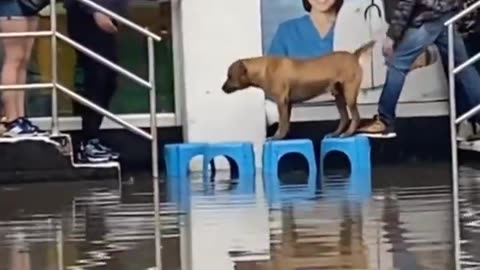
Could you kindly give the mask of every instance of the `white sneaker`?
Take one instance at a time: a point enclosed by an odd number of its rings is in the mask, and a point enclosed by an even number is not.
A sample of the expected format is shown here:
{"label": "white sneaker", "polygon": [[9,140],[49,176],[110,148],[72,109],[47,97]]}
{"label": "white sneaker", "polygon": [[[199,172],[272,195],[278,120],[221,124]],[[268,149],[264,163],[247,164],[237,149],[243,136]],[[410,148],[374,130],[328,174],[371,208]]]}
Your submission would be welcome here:
{"label": "white sneaker", "polygon": [[460,123],[458,127],[457,134],[457,141],[464,141],[468,140],[466,138],[474,134],[474,131],[472,125],[467,121],[463,121],[465,122]]}

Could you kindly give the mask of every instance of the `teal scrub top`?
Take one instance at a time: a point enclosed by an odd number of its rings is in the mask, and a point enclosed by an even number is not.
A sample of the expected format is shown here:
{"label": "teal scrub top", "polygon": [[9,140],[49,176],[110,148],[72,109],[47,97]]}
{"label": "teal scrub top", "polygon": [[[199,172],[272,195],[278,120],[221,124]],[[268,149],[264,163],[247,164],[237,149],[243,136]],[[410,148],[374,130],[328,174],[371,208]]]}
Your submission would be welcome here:
{"label": "teal scrub top", "polygon": [[280,24],[273,38],[269,49],[267,55],[272,56],[292,57],[298,59],[305,59],[319,57],[329,53],[333,52],[333,48],[334,26],[332,26],[328,33],[323,38],[319,33],[313,23],[309,15],[304,15],[302,17],[291,19]]}

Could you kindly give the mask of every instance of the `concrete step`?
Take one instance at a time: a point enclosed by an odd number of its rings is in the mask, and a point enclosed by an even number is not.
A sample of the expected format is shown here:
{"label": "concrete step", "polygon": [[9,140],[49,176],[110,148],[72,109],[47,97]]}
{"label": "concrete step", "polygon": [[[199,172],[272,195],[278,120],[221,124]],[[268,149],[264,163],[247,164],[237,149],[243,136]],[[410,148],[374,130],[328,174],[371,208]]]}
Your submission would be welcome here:
{"label": "concrete step", "polygon": [[72,144],[70,136],[65,134],[55,136],[42,136],[10,138],[0,138],[0,184],[5,183],[11,183],[47,181],[81,181],[115,179],[119,179],[120,175],[120,166],[118,162],[112,162],[93,164],[83,164],[75,163],[73,157]]}

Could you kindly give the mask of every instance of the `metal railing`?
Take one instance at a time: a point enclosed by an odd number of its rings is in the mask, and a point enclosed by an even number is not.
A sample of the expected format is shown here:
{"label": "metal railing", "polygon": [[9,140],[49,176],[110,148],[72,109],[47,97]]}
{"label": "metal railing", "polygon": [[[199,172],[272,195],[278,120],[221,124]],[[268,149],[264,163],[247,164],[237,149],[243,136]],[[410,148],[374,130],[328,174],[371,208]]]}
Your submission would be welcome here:
{"label": "metal railing", "polygon": [[454,222],[455,261],[455,269],[460,269],[460,262],[461,248],[460,244],[461,240],[460,236],[459,207],[458,158],[457,131],[456,127],[458,124],[472,117],[480,111],[480,104],[476,105],[476,106],[457,118],[456,112],[455,85],[455,75],[462,71],[465,68],[473,64],[480,59],[480,53],[478,53],[464,62],[455,67],[454,43],[455,23],[462,18],[476,9],[480,7],[480,1],[478,1],[457,14],[444,23],[448,30],[448,66],[449,88],[450,131],[451,153],[451,160],[453,199],[453,208],[454,212],[453,216]]}
{"label": "metal railing", "polygon": [[[110,119],[130,131],[151,141],[152,171],[152,176],[158,179],[158,144],[156,110],[156,90],[154,44],[155,41],[161,41],[161,37],[123,17],[89,0],[77,0],[93,9],[106,15],[136,31],[147,37],[148,41],[148,81],[142,78],[103,57],[95,52],[76,42],[58,31],[56,8],[57,0],[50,0],[50,31],[0,33],[0,38],[51,37],[51,73],[52,78],[50,83],[38,83],[18,85],[0,85],[0,91],[11,90],[20,90],[51,89],[52,107],[51,116],[52,118],[51,131],[53,135],[59,134],[58,115],[58,104],[57,91],[61,91],[62,93],[85,106]],[[115,71],[127,77],[138,84],[148,89],[150,93],[150,133],[134,126],[108,111],[60,84],[58,78],[57,43],[59,39],[68,44],[77,50],[85,54]]]}
{"label": "metal railing", "polygon": [[[18,85],[0,85],[0,91],[11,90],[51,89],[52,106],[52,110],[51,114],[52,120],[51,130],[53,135],[59,134],[58,121],[58,103],[57,92],[58,90],[67,96],[87,107],[108,118],[122,126],[128,130],[151,141],[152,173],[154,189],[158,194],[158,145],[157,124],[156,101],[156,87],[155,68],[154,41],[161,41],[161,37],[149,31],[121,16],[89,0],[77,0],[93,9],[106,15],[136,31],[147,37],[148,43],[148,80],[143,79],[133,73],[110,61],[59,32],[57,28],[57,19],[56,8],[57,0],[50,0],[50,31],[23,32],[7,33],[0,33],[0,38],[51,37],[51,73],[52,78],[51,83],[38,83]],[[141,85],[149,89],[150,117],[150,133],[132,125],[110,112],[62,85],[58,81],[57,42],[58,38],[63,41],[92,58]],[[161,247],[161,235],[159,229],[155,229],[155,245],[156,251],[155,255],[156,269],[160,270],[162,268],[160,251]],[[154,215],[155,223],[159,226],[159,199],[155,196],[154,201],[156,211]]]}

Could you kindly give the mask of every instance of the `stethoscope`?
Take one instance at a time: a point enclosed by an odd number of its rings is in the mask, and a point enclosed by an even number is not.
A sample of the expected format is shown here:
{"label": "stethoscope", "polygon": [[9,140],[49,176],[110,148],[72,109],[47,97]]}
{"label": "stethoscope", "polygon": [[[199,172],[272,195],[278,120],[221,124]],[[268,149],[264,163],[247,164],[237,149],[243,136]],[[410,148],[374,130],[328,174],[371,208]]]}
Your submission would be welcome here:
{"label": "stethoscope", "polygon": [[380,18],[382,17],[382,13],[380,8],[381,7],[377,5],[374,0],[371,0],[371,2],[367,7],[364,12],[364,18],[366,21],[368,14],[372,8],[376,10]]}
{"label": "stethoscope", "polygon": [[[367,6],[364,12],[364,18],[366,21],[371,10],[372,9],[376,10],[379,18],[382,18],[382,12],[380,6],[376,4],[374,0],[371,0],[370,4]],[[371,74],[370,72],[371,82],[371,89],[374,89],[374,68],[373,57],[371,62],[370,60],[370,66]],[[370,34],[371,36],[373,33],[373,32],[371,24],[369,24],[369,28]]]}

